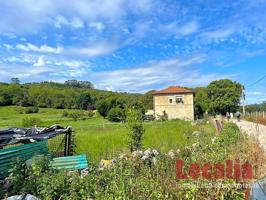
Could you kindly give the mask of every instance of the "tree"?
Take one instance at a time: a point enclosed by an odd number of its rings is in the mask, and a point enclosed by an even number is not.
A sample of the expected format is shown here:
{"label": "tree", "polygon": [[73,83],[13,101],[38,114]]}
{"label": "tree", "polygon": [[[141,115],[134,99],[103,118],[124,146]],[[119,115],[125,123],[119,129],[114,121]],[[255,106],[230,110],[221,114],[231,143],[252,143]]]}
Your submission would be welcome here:
{"label": "tree", "polygon": [[195,96],[195,107],[194,105],[195,111],[195,115],[199,117],[202,117],[204,113],[208,112],[209,110],[210,101],[209,101],[207,88],[205,87],[198,87],[200,88],[196,88],[195,91],[196,95]]}
{"label": "tree", "polygon": [[19,78],[15,77],[13,78],[11,78],[11,84],[20,84]]}
{"label": "tree", "polygon": [[106,100],[101,100],[103,101],[99,101],[96,106],[97,110],[100,114],[102,116],[105,118],[107,115],[110,109],[110,105],[108,101]]}
{"label": "tree", "polygon": [[214,81],[209,84],[207,88],[208,98],[210,102],[209,107],[210,112],[213,114],[224,114],[227,112],[236,112],[239,107],[241,95],[242,95],[242,90],[243,86],[239,83],[226,79],[215,81]]}
{"label": "tree", "polygon": [[68,80],[63,83],[66,85],[72,87],[82,88],[93,89],[94,87],[92,83],[88,81],[82,81],[72,80]]}
{"label": "tree", "polygon": [[140,100],[144,107],[146,111],[150,109],[153,109],[153,97],[152,93],[156,90],[151,90],[153,91],[150,91],[146,93],[142,96]]}
{"label": "tree", "polygon": [[91,104],[92,100],[90,95],[87,93],[82,93],[78,95],[77,98],[76,103],[78,108],[81,109],[87,109],[87,107]]}
{"label": "tree", "polygon": [[127,112],[126,116],[128,131],[129,129],[129,147],[131,152],[132,152],[136,150],[140,150],[142,146],[143,134],[144,136],[145,130],[143,124],[142,114],[139,110],[133,109],[128,109]]}
{"label": "tree", "polygon": [[120,122],[125,120],[125,111],[122,109],[118,107],[114,107],[116,108],[112,108],[108,113],[107,117],[109,121],[114,122]]}

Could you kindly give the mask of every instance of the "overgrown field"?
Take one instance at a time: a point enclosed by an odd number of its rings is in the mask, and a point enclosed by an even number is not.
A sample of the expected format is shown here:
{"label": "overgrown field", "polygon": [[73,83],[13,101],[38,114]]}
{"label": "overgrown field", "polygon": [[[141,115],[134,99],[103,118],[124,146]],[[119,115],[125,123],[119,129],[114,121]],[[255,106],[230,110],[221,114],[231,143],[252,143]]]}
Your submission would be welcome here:
{"label": "overgrown field", "polygon": [[[97,199],[150,199],[189,200],[193,199],[198,200],[204,199],[235,200],[244,200],[244,190],[235,185],[243,180],[236,181],[232,179],[216,178],[215,175],[211,175],[211,179],[207,180],[200,176],[194,180],[191,176],[184,180],[176,178],[176,168],[175,164],[177,159],[184,161],[184,174],[189,171],[188,165],[192,163],[197,163],[201,168],[206,163],[224,163],[227,159],[232,160],[239,159],[240,163],[249,162],[254,167],[253,177],[257,178],[265,175],[265,169],[266,157],[256,141],[242,134],[235,124],[227,123],[223,131],[219,137],[214,137],[208,133],[204,132],[196,132],[192,134],[187,134],[191,143],[179,149],[174,149],[170,154],[159,152],[156,157],[146,158],[130,155],[133,157],[119,157],[112,166],[99,170],[97,165],[91,164],[89,170],[80,172],[74,171],[67,173],[63,171],[57,171],[49,167],[47,160],[42,158],[35,158],[33,164],[27,167],[23,161],[14,165],[13,172],[9,179],[9,184],[13,185],[7,189],[0,189],[0,198],[16,194],[29,193],[34,195],[43,200],[71,199],[72,200]],[[243,182],[249,183],[249,179]]]}
{"label": "overgrown field", "polygon": [[[57,109],[40,108],[38,113],[28,114],[18,114],[18,108],[14,106],[7,106],[3,107],[0,107],[0,128],[17,127],[22,127],[22,120],[26,118],[36,118],[41,120],[41,126],[49,126],[56,123],[65,126],[69,125],[73,127],[75,131],[76,139],[77,153],[86,153],[88,156],[91,162],[97,162],[103,158],[111,158],[119,153],[128,151],[128,144],[127,137],[128,131],[126,125],[122,123],[111,123],[99,116],[90,118],[86,117],[76,120],[69,117],[63,117],[64,112],[83,112],[85,111]],[[199,131],[208,133],[213,136],[214,132],[214,128],[209,125],[193,125],[189,122],[174,120],[176,121],[156,122],[148,122],[144,124],[145,128],[145,133],[143,142],[144,148],[154,148],[165,152],[171,149],[176,149],[184,146],[190,142],[187,135],[195,131]]]}

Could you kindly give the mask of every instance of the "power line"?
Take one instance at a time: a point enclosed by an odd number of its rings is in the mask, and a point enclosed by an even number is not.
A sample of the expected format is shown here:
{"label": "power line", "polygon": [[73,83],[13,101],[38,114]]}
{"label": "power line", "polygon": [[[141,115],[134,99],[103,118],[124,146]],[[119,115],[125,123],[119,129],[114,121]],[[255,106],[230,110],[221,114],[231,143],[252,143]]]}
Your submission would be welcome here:
{"label": "power line", "polygon": [[246,87],[246,88],[251,87],[255,85],[261,81],[265,78],[266,78],[266,74],[259,79],[253,83],[247,86]]}

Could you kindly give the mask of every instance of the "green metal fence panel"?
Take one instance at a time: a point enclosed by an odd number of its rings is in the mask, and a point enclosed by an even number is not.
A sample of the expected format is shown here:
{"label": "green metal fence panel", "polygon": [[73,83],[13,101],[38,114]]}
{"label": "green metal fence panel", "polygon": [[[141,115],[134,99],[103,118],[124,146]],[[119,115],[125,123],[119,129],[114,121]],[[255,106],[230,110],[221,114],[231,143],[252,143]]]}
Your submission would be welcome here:
{"label": "green metal fence panel", "polygon": [[88,162],[85,154],[81,154],[83,155],[74,156],[70,156],[55,158],[51,161],[51,166],[56,169],[61,170],[79,170],[83,169],[88,168]]}
{"label": "green metal fence panel", "polygon": [[47,142],[46,140],[44,141],[34,143],[21,145],[4,149],[0,150],[0,179],[7,177],[9,174],[9,172],[12,167],[14,163],[18,158],[26,160],[31,158],[35,155],[46,154],[44,155],[48,154],[48,149]]}

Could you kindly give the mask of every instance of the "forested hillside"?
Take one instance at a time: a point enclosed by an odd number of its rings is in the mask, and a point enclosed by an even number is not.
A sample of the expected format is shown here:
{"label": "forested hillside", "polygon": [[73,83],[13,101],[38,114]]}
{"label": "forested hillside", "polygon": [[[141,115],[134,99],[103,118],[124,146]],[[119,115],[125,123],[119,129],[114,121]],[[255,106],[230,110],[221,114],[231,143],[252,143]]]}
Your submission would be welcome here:
{"label": "forested hillside", "polygon": [[246,106],[246,111],[249,112],[254,112],[259,111],[259,112],[263,111],[266,112],[266,102],[262,102],[264,103],[257,104],[253,104]]}
{"label": "forested hillside", "polygon": [[11,105],[30,106],[54,108],[61,109],[65,108],[72,109],[85,109],[89,108],[94,107],[100,102],[104,100],[117,101],[122,102],[126,104],[133,104],[141,100],[142,94],[137,94],[121,93],[94,89],[92,83],[85,81],[79,81],[71,80],[64,83],[47,82],[19,84],[20,83],[15,81],[10,84],[6,83],[0,83],[0,106]]}

